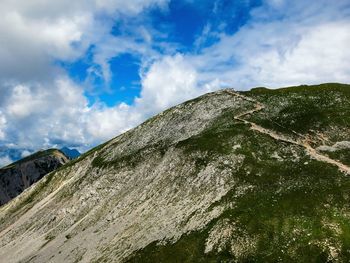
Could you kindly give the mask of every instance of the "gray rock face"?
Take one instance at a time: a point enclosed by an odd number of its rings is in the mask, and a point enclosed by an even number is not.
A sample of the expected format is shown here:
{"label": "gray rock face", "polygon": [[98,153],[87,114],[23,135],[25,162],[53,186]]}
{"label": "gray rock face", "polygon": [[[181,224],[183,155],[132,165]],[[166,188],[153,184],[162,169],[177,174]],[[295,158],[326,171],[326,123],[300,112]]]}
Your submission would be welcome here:
{"label": "gray rock face", "polygon": [[42,151],[17,162],[1,169],[0,170],[0,206],[8,202],[23,192],[27,188],[39,180],[48,173],[55,170],[61,166],[69,161],[67,157],[61,152],[56,150],[49,150],[45,151]]}

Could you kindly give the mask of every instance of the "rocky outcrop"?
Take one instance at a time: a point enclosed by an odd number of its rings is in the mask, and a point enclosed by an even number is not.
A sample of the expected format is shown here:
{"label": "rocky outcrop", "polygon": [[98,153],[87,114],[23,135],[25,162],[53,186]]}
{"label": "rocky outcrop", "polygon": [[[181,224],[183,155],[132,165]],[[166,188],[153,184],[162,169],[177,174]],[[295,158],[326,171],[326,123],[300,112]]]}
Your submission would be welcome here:
{"label": "rocky outcrop", "polygon": [[0,206],[8,202],[12,199],[20,194],[27,188],[39,180],[48,173],[53,171],[69,161],[68,159],[60,150],[50,149],[45,151],[40,151],[34,154],[16,162],[5,167],[0,169]]}

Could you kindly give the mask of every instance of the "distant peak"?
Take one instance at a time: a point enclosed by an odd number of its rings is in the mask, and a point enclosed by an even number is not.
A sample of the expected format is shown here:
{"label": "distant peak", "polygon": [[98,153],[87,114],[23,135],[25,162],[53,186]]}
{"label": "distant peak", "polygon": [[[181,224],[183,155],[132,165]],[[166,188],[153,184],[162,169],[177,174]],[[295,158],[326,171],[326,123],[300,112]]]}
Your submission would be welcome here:
{"label": "distant peak", "polygon": [[66,147],[61,148],[60,151],[61,151],[67,156],[71,159],[73,159],[78,158],[81,154],[78,150],[73,148],[74,149],[71,149],[65,146]]}

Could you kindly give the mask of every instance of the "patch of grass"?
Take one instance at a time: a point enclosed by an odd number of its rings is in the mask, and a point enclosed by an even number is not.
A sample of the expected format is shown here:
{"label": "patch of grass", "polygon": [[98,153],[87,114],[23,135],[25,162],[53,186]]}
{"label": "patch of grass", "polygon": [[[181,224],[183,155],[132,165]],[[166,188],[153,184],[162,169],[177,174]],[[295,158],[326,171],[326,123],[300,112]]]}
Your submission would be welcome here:
{"label": "patch of grass", "polygon": [[346,127],[350,127],[350,85],[333,83],[311,86],[306,85],[273,90],[262,88],[258,88],[244,93],[245,95],[253,97],[267,106],[263,113],[252,116],[251,119],[265,127],[274,129],[278,131],[290,133],[293,130],[301,133],[305,133],[312,129],[320,131],[331,126]]}
{"label": "patch of grass", "polygon": [[114,169],[118,169],[125,166],[134,167],[144,160],[148,159],[147,158],[147,155],[152,154],[158,153],[162,155],[164,155],[168,147],[162,142],[161,142],[154,144],[150,145],[129,153],[119,156],[112,160],[106,160],[103,156],[103,154],[100,155],[94,158],[92,162],[92,167],[99,168],[115,167],[114,168]]}
{"label": "patch of grass", "polygon": [[196,262],[226,262],[222,259],[230,259],[228,256],[228,258],[224,255],[216,255],[211,257],[207,256],[203,257],[204,253],[204,246],[205,240],[207,236],[207,231],[206,230],[194,232],[182,237],[179,241],[173,244],[169,244],[165,246],[159,246],[155,241],[142,250],[137,252],[124,262],[134,263],[143,262],[141,263],[166,262],[181,262],[185,263]]}
{"label": "patch of grass", "polygon": [[246,129],[246,126],[234,120],[232,111],[225,112],[215,120],[216,121],[200,134],[196,136],[193,136],[185,140],[181,141],[176,144],[176,147],[185,148],[185,152],[190,153],[194,151],[208,152],[214,154],[229,154],[233,150],[232,140],[235,136],[242,133],[242,129]]}
{"label": "patch of grass", "polygon": [[338,150],[334,152],[328,152],[324,153],[326,154],[333,159],[338,160],[347,165],[350,165],[350,149],[341,149],[343,150]]}

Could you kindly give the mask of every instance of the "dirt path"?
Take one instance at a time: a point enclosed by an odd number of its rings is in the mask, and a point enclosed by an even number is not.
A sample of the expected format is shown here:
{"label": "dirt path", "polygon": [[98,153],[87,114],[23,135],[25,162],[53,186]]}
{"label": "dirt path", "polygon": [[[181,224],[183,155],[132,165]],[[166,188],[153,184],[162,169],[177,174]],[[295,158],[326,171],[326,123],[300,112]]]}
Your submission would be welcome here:
{"label": "dirt path", "polygon": [[[228,90],[229,93],[233,95],[241,98],[247,101],[254,102],[255,104],[255,108],[251,110],[244,112],[234,116],[234,119],[238,120],[245,123],[245,124],[249,124],[251,129],[267,135],[277,140],[296,145],[303,147],[308,154],[313,158],[319,161],[327,163],[332,165],[337,166],[340,171],[349,175],[350,175],[350,167],[319,152],[310,145],[307,141],[304,136],[298,134],[301,137],[296,140],[289,138],[284,135],[280,134],[275,131],[265,128],[253,122],[244,119],[244,116],[250,115],[256,112],[263,110],[265,107],[264,105],[254,99],[235,92],[232,90]],[[292,133],[297,134],[296,132]]]}

